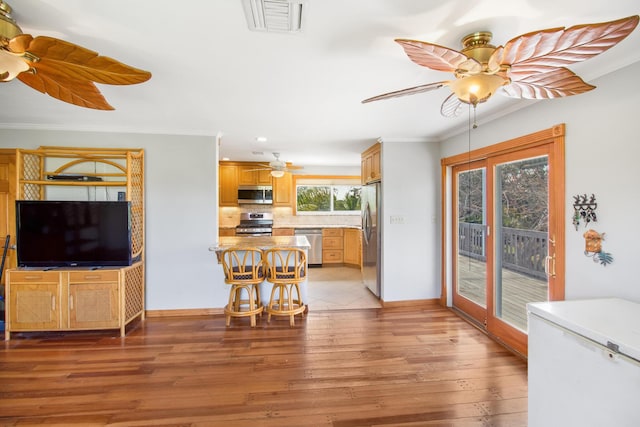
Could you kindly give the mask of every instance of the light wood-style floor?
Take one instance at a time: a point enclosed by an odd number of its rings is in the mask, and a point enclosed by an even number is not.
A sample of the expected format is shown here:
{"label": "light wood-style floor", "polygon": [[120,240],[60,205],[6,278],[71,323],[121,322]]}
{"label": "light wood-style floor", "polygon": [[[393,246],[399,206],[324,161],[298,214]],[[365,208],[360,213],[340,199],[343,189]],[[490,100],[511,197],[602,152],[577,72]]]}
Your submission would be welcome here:
{"label": "light wood-style floor", "polygon": [[151,318],[135,324],[124,339],[111,332],[86,332],[46,334],[20,334],[0,345],[0,425],[206,426],[337,426],[526,426],[527,390],[526,363],[446,309],[433,305],[420,308],[385,308],[313,311],[291,329],[286,318],[267,324],[265,315],[253,330],[248,319],[234,319],[228,329],[222,316],[167,318]]}
{"label": "light wood-style floor", "polygon": [[307,303],[312,310],[329,310],[346,309],[369,308],[377,308],[381,307],[380,300],[376,297],[365,286],[362,280],[362,275],[359,268],[336,266],[324,266],[321,268],[310,268],[308,274],[308,299]]}

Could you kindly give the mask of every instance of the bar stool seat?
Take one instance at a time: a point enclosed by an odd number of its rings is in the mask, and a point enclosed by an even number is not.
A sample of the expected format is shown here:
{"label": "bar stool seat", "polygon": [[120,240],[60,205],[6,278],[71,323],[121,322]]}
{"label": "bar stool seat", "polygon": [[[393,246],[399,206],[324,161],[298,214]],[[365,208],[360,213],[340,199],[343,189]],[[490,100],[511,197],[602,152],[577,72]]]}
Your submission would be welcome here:
{"label": "bar stool seat", "polygon": [[230,326],[231,317],[250,317],[251,328],[256,326],[256,315],[261,315],[264,309],[260,297],[259,284],[263,282],[265,278],[263,251],[258,248],[241,248],[236,247],[227,249],[222,252],[222,261],[226,284],[231,284],[228,303],[224,308],[226,327]]}
{"label": "bar stool seat", "polygon": [[264,251],[266,266],[265,280],[273,285],[269,302],[265,310],[268,314],[267,322],[270,322],[272,315],[279,316],[288,316],[291,328],[295,323],[295,315],[300,314],[304,317],[306,306],[301,297],[300,283],[307,279],[307,259],[305,251],[299,248],[275,248]]}

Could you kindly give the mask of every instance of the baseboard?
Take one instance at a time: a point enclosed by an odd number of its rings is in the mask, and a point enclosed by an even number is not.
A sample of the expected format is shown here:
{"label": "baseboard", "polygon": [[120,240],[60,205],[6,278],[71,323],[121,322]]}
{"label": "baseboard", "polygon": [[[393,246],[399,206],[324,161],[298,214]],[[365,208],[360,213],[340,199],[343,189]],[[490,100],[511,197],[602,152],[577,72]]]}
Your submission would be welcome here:
{"label": "baseboard", "polygon": [[221,315],[225,314],[223,308],[203,308],[199,309],[181,309],[159,310],[147,310],[145,314],[147,318],[174,317],[195,316],[202,316]]}
{"label": "baseboard", "polygon": [[433,306],[441,307],[440,300],[438,297],[433,299],[410,300],[396,301],[385,301],[381,300],[381,304],[383,308],[392,308],[413,307],[411,308],[420,307],[435,307]]}

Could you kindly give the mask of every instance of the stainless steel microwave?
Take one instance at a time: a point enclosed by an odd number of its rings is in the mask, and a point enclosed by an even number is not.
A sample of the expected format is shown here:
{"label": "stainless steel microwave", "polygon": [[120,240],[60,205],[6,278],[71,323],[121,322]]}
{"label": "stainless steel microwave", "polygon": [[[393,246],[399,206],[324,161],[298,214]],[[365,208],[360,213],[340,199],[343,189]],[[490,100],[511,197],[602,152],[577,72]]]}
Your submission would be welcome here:
{"label": "stainless steel microwave", "polygon": [[273,190],[272,186],[238,186],[238,204],[273,204]]}

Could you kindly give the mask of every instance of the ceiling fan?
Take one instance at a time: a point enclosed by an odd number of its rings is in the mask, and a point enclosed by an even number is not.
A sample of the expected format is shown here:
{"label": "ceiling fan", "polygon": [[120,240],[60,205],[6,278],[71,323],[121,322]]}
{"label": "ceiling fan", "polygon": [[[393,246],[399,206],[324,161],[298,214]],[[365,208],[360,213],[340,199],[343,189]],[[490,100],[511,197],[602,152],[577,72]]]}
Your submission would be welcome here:
{"label": "ceiling fan", "polygon": [[268,164],[263,164],[259,166],[264,166],[264,168],[256,169],[254,170],[270,170],[271,172],[270,174],[275,178],[283,177],[286,172],[291,172],[297,170],[304,169],[300,166],[294,166],[283,161],[279,159],[281,153],[273,152],[275,159]]}
{"label": "ceiling fan", "polygon": [[6,2],[0,0],[0,82],[7,82],[16,78],[32,88],[65,102],[87,108],[102,110],[113,110],[94,83],[117,85],[127,85],[141,83],[152,77],[150,72],[134,68],[75,44],[55,38],[44,36],[34,37],[28,34],[24,34],[11,15],[12,9]]}
{"label": "ceiling fan", "polygon": [[512,39],[503,46],[496,47],[490,44],[492,32],[478,32],[468,35],[462,39],[463,50],[459,51],[427,42],[405,39],[396,39],[410,59],[417,64],[434,70],[454,73],[455,79],[431,83],[387,93],[363,100],[362,103],[427,92],[447,86],[454,92],[446,98],[441,107],[441,114],[446,117],[455,117],[461,112],[463,103],[474,106],[487,100],[498,91],[509,97],[531,99],[546,99],[580,94],[596,88],[565,67],[565,65],[582,61],[597,55],[616,45],[633,31],[638,24],[640,18],[636,15],[617,20],[603,23],[578,25],[568,28],[554,28],[523,34]]}

